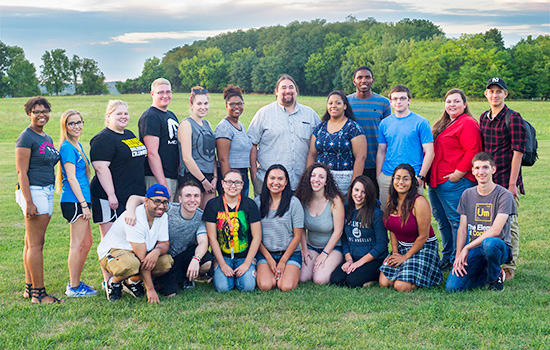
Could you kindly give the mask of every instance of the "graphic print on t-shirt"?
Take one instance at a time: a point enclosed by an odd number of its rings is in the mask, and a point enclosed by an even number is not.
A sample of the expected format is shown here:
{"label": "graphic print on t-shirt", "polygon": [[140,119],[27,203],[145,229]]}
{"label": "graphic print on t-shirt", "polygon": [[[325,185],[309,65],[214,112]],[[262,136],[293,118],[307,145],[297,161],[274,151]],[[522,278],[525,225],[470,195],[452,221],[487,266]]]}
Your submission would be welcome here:
{"label": "graphic print on t-shirt", "polygon": [[134,138],[123,140],[121,141],[124,143],[129,147],[132,153],[132,157],[147,156],[147,150],[145,145],[140,141],[136,138],[134,136]]}
{"label": "graphic print on t-shirt", "polygon": [[55,148],[53,144],[47,141],[45,141],[40,145],[39,149],[39,153],[44,155],[46,159],[51,161],[55,164],[59,159],[59,153]]}
{"label": "graphic print on t-shirt", "polygon": [[[234,245],[234,253],[236,254],[247,250],[250,244],[248,235],[249,229],[249,225],[246,219],[245,211],[239,210],[238,213],[233,212],[229,212],[229,220],[235,223],[234,231],[237,235],[233,237]],[[218,233],[218,242],[223,253],[230,254],[231,250],[230,242],[231,238],[231,232],[228,221],[226,211],[219,211],[216,218],[217,222],[216,225]]]}
{"label": "graphic print on t-shirt", "polygon": [[171,119],[167,119],[167,123],[169,138],[167,141],[167,144],[172,145],[177,145],[177,132],[179,124],[176,120]]}
{"label": "graphic print on t-shirt", "polygon": [[493,213],[493,207],[492,203],[476,203],[475,214],[475,221],[479,221],[490,222],[492,221]]}

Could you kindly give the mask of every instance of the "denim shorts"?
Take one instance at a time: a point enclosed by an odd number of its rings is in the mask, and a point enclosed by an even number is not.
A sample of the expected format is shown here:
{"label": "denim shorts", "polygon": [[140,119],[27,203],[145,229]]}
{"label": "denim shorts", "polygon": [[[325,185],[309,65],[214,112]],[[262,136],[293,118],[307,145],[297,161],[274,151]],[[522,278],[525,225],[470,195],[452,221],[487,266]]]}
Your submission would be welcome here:
{"label": "denim shorts", "polygon": [[[308,244],[307,246],[308,250],[312,250],[320,254],[323,252],[324,248],[315,248],[311,246]],[[343,253],[342,247],[340,246],[336,246],[332,249],[341,253]]]}
{"label": "denim shorts", "polygon": [[[37,207],[38,215],[49,214],[47,215],[51,216],[53,212],[54,202],[54,194],[55,186],[53,184],[46,186],[37,186],[31,185],[30,190],[33,203]],[[15,192],[16,201],[22,209],[24,215],[26,215],[26,201],[22,193],[21,189],[17,189]]]}
{"label": "denim shorts", "polygon": [[[302,260],[302,255],[300,250],[296,250],[290,257],[287,262],[287,264],[294,265],[300,268],[301,270]],[[267,264],[267,259],[259,252],[258,252],[256,257],[257,261],[257,265],[263,264]],[[284,253],[282,254],[277,254],[271,253],[271,255],[276,262],[276,263],[280,263],[279,262],[282,257]],[[281,252],[276,252],[279,253]]]}

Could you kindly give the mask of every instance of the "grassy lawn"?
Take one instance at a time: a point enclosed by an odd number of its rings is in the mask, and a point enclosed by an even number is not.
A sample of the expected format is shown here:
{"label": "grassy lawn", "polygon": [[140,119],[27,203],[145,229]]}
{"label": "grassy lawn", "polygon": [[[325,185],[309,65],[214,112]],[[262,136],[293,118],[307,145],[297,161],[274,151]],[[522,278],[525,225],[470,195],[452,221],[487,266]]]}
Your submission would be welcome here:
{"label": "grassy lawn", "polygon": [[[121,348],[142,349],[265,348],[304,349],[321,348],[464,349],[550,349],[550,245],[548,239],[550,196],[550,102],[509,101],[508,106],[518,111],[536,127],[538,135],[540,159],[534,167],[522,169],[527,195],[522,197],[520,213],[521,241],[519,265],[515,279],[507,284],[504,292],[496,293],[484,289],[450,295],[441,286],[402,294],[377,287],[352,290],[306,283],[291,292],[216,293],[212,284],[198,284],[195,290],[180,294],[172,299],[161,299],[160,305],[148,305],[145,300],[135,300],[126,295],[116,304],[107,302],[104,291],[89,299],[72,299],[60,305],[33,305],[21,296],[24,286],[22,255],[24,231],[23,215],[14,200],[15,173],[14,154],[15,139],[29,123],[23,106],[27,99],[0,99],[0,150],[5,156],[0,159],[0,349],[40,349]],[[59,140],[59,117],[67,108],[76,108],[83,113],[85,124],[82,143],[88,152],[90,139],[102,129],[105,109],[110,98],[121,98],[128,102],[132,119],[129,127],[136,135],[139,116],[152,103],[149,95],[126,95],[122,96],[66,97],[50,97],[53,110],[45,130],[55,140]],[[50,293],[62,298],[68,279],[67,258],[69,242],[69,225],[62,217],[56,194],[56,206],[47,232],[44,251],[45,281]],[[100,237],[97,225],[92,225],[94,243],[83,273],[82,279],[100,290],[101,276],[95,250]],[[432,124],[442,114],[443,102],[412,101],[411,109],[429,119]],[[248,95],[242,120],[247,127],[257,108],[274,101],[274,96]],[[214,128],[225,113],[222,95],[213,93],[208,117]],[[181,120],[188,115],[188,94],[175,94],[170,108]],[[313,108],[320,114],[325,113],[325,97],[299,97],[300,102]],[[489,106],[484,100],[469,105],[477,117]]]}

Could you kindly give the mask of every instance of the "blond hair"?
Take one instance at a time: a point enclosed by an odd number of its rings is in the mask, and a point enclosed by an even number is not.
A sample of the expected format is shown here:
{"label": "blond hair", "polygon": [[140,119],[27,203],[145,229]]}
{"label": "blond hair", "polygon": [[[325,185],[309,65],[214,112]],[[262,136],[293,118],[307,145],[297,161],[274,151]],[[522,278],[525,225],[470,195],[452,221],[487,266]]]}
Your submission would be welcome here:
{"label": "blond hair", "polygon": [[105,122],[105,126],[109,127],[109,123],[108,116],[112,113],[120,106],[125,106],[128,110],[129,108],[127,104],[127,103],[121,100],[110,100],[108,103],[107,110],[106,108]]}
{"label": "blond hair", "polygon": [[151,85],[151,91],[155,91],[154,90],[157,86],[165,84],[165,85],[169,85],[171,88],[171,85],[170,81],[164,78],[159,78],[155,80],[154,80]]}
{"label": "blond hair", "polygon": [[[74,115],[78,115],[83,122],[82,114],[78,110],[74,109],[69,109],[63,113],[60,119],[60,135],[59,148],[66,141],[75,147],[86,164],[86,176],[89,180],[90,172],[90,166],[89,161],[85,155],[77,139],[76,139],[68,133],[67,122],[68,118]],[[57,169],[56,188],[57,192],[61,192],[62,186],[62,170],[63,164],[60,164]]]}

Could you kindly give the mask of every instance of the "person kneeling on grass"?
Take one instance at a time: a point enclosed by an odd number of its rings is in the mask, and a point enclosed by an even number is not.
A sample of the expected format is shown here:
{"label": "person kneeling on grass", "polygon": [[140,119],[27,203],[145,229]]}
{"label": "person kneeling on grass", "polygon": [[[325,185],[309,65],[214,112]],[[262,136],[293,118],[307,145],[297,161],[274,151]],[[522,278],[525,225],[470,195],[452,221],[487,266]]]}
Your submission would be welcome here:
{"label": "person kneeling on grass", "polygon": [[107,270],[112,275],[106,283],[106,292],[108,300],[115,301],[119,300],[123,290],[135,297],[141,297],[145,296],[144,285],[147,290],[148,301],[152,303],[159,303],[159,297],[154,287],[152,277],[163,275],[169,271],[173,264],[173,258],[167,254],[169,246],[168,225],[168,218],[165,214],[169,201],[170,196],[166,187],[156,183],[147,189],[145,203],[137,207],[135,212],[136,223],[133,227],[125,222],[126,211],[117,219],[98,246],[97,250],[101,267]]}
{"label": "person kneeling on grass", "polygon": [[388,236],[383,220],[383,214],[376,197],[376,188],[369,177],[362,175],[354,179],[348,192],[348,204],[346,210],[346,217],[344,229],[344,233],[341,238],[345,261],[332,272],[329,283],[354,288],[372,284],[379,279],[379,269],[388,253]]}
{"label": "person kneeling on grass", "polygon": [[[516,213],[514,199],[512,193],[505,188],[493,182],[493,176],[496,171],[494,159],[490,153],[480,152],[473,159],[472,172],[479,185],[466,190],[462,195],[458,207],[458,211],[461,215],[457,236],[456,255],[452,271],[447,280],[446,287],[447,291],[452,292],[462,291],[479,287],[488,283],[490,289],[501,292],[504,288],[505,273],[501,266],[512,261],[511,226],[510,216]],[[466,245],[468,232],[470,242]]]}
{"label": "person kneeling on grass", "polygon": [[[211,266],[212,254],[208,252],[208,241],[205,224],[202,220],[203,212],[199,207],[201,200],[201,189],[195,181],[186,181],[176,193],[179,203],[170,202],[166,212],[168,216],[169,246],[168,253],[174,258],[174,263],[169,272],[154,279],[155,289],[162,295],[169,297],[175,296],[178,288],[185,290],[194,288],[194,280],[208,272]],[[136,221],[135,212],[136,206],[144,202],[145,197],[135,196],[130,197],[127,203],[127,211],[125,218],[127,224],[134,225]]]}

